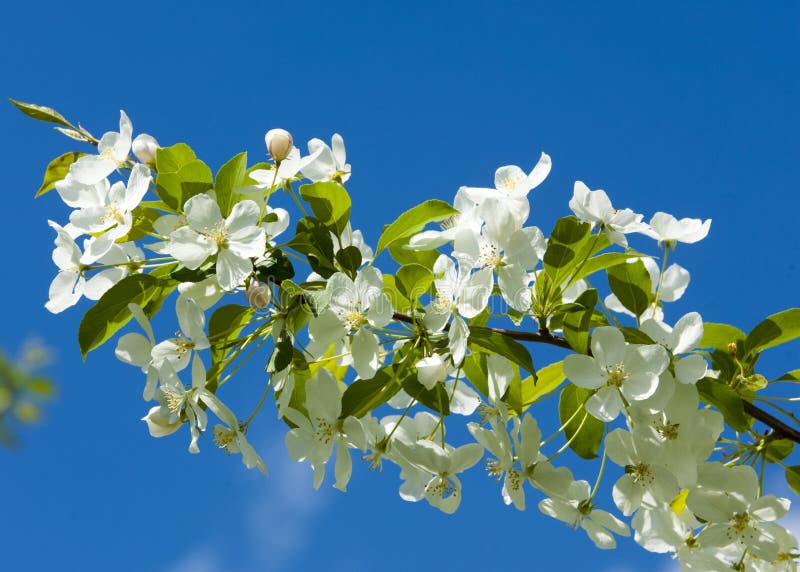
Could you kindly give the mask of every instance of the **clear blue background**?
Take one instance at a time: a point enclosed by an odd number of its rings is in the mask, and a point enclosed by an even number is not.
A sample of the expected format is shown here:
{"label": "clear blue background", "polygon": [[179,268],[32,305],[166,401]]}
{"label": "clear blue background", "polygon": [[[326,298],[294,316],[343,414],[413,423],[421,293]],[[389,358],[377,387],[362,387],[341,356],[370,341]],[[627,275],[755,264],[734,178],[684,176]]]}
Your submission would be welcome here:
{"label": "clear blue background", "polygon": [[[97,134],[116,127],[120,107],[130,114],[136,132],[148,131],[165,144],[186,140],[213,167],[245,148],[258,161],[266,129],[278,126],[292,130],[297,142],[343,133],[352,167],[353,219],[374,245],[382,224],[427,197],[450,199],[460,184],[491,185],[496,166],[515,163],[529,169],[543,149],[554,157],[553,173],[533,195],[532,222],[547,231],[565,213],[575,178],[608,191],[617,206],[714,219],[710,237],[701,244],[680,248],[675,259],[692,271],[692,284],[684,299],[669,310],[668,319],[697,308],[708,321],[731,321],[747,329],[768,314],[798,304],[798,129],[800,125],[800,13],[795,2],[614,3],[468,2],[339,3],[329,2],[42,2],[4,2],[0,40],[0,94],[53,106]],[[279,424],[265,414],[250,433],[272,471],[269,480],[244,470],[237,458],[227,459],[206,440],[200,456],[186,454],[187,434],[153,441],[139,418],[145,413],[139,373],[115,361],[109,345],[81,362],[75,337],[82,308],[53,317],[42,308],[54,270],[50,260],[53,236],[45,219],[66,220],[67,212],[54,194],[32,200],[47,161],[75,145],[3,104],[0,109],[4,206],[0,345],[14,350],[29,335],[41,336],[58,349],[58,363],[51,370],[61,389],[42,426],[25,432],[23,449],[0,452],[0,569],[14,571],[43,570],[205,572],[257,570],[390,570],[449,568],[467,570],[536,566],[613,571],[669,568],[670,563],[623,540],[619,551],[600,554],[583,535],[540,515],[533,505],[525,514],[503,506],[498,489],[478,470],[468,480],[461,511],[450,518],[423,504],[409,504],[398,499],[396,471],[375,474],[358,465],[347,495],[325,486],[314,493],[308,468],[288,461]],[[776,375],[799,366],[797,343],[765,360],[766,373]],[[244,412],[252,406],[263,379],[241,378]],[[572,467],[591,480],[597,465]]]}

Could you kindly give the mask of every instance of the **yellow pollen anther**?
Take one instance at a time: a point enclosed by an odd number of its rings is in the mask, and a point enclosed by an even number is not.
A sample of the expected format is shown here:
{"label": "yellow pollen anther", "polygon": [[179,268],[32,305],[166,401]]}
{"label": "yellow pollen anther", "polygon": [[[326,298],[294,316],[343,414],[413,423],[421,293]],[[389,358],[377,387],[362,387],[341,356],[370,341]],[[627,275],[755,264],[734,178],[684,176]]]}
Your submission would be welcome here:
{"label": "yellow pollen anther", "polygon": [[664,423],[666,424],[656,426],[656,431],[660,437],[666,440],[674,440],[678,438],[679,434],[679,428],[680,424],[674,424]]}

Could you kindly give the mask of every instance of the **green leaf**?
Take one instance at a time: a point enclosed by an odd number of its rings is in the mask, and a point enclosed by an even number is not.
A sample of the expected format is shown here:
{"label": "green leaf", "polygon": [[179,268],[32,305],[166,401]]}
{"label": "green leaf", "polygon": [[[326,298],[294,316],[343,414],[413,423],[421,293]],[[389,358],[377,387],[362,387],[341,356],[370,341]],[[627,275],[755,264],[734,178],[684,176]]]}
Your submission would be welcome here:
{"label": "green leaf", "polygon": [[787,483],[792,489],[796,494],[800,495],[800,465],[795,465],[786,467],[785,472],[785,476]]}
{"label": "green leaf", "polygon": [[562,390],[559,401],[559,416],[561,423],[565,426],[564,430],[567,441],[571,440],[570,447],[580,458],[589,459],[596,458],[603,437],[604,427],[603,423],[585,411],[584,403],[592,395],[591,391],[576,386],[568,383]]}
{"label": "green leaf", "polygon": [[74,126],[70,123],[59,113],[53,109],[35,104],[22,102],[9,98],[9,101],[23,113],[28,116],[41,121],[57,124],[74,129]]}
{"label": "green leaf", "polygon": [[775,379],[771,382],[800,382],[800,369],[794,370],[786,373]]}
{"label": "green leaf", "polygon": [[38,197],[46,193],[55,188],[55,183],[64,179],[69,171],[70,166],[79,158],[86,154],[77,152],[68,152],[52,160],[47,166],[43,181],[35,196]]}
{"label": "green leaf", "polygon": [[644,332],[636,328],[628,327],[621,327],[623,328],[618,328],[623,334],[625,341],[631,344],[651,345],[656,343],[653,339]]}
{"label": "green leaf", "polygon": [[266,369],[267,373],[276,373],[284,370],[292,363],[294,354],[294,348],[291,334],[284,330],[280,335],[277,342],[275,344]]}
{"label": "green leaf", "polygon": [[554,240],[562,244],[569,245],[575,245],[583,241],[589,234],[591,230],[591,224],[585,222],[581,222],[575,217],[571,215],[559,219],[550,235],[549,240]]}
{"label": "green leaf", "polygon": [[745,432],[749,430],[752,422],[751,418],[745,414],[742,399],[731,387],[711,378],[704,378],[697,383],[697,387],[701,400],[716,407],[722,414],[727,424],[736,431]]}
{"label": "green leaf", "polygon": [[485,396],[489,395],[488,384],[488,380],[486,354],[481,352],[474,352],[466,357],[462,365],[462,369],[469,382],[480,392]]}
{"label": "green leaf", "polygon": [[335,259],[350,277],[354,279],[362,262],[362,255],[358,247],[352,245],[341,249],[336,252]]}
{"label": "green leaf", "polygon": [[429,390],[417,380],[416,375],[407,375],[401,381],[402,387],[408,394],[414,398],[421,404],[439,413],[443,416],[447,416],[450,414],[449,403],[450,396],[442,383],[437,383],[433,389]]}
{"label": "green leaf", "polygon": [[264,283],[271,283],[281,284],[284,280],[288,280],[294,277],[295,272],[291,261],[281,249],[275,249],[270,252],[268,258],[264,261],[255,266],[256,276],[258,280]]}
{"label": "green leaf", "polygon": [[598,295],[596,289],[590,289],[583,292],[575,301],[576,308],[566,313],[563,318],[562,324],[564,336],[571,346],[575,351],[583,354],[587,354],[589,349],[589,332],[595,307],[598,301]]}
{"label": "green leaf", "polygon": [[425,202],[410,209],[402,214],[392,223],[384,227],[378,242],[377,249],[375,253],[376,257],[380,251],[391,246],[402,239],[406,239],[420,232],[429,223],[442,221],[455,215],[459,212],[446,202],[434,199]]}
{"label": "green leaf", "polygon": [[626,263],[630,258],[645,257],[646,255],[630,250],[625,252],[612,252],[600,254],[588,259],[578,272],[571,277],[567,287],[573,284],[579,280],[596,272]]}
{"label": "green leaf", "polygon": [[340,418],[344,419],[349,416],[360,418],[388,401],[401,390],[401,382],[397,379],[394,367],[390,365],[378,370],[373,378],[368,380],[356,380],[346,389],[342,397],[342,409]]}
{"label": "green leaf", "polygon": [[120,243],[139,240],[147,236],[153,229],[153,223],[164,214],[155,209],[138,206],[132,212],[132,223],[131,230],[123,237],[116,241]]}
{"label": "green leaf", "polygon": [[168,147],[158,148],[156,152],[156,169],[158,173],[175,173],[183,166],[193,161],[197,158],[193,150],[186,143],[178,143]]}
{"label": "green leaf", "polygon": [[527,349],[521,344],[499,333],[483,327],[477,326],[471,326],[468,340],[471,347],[476,346],[485,352],[500,354],[519,366],[536,376],[536,372],[530,355]]}
{"label": "green leaf", "polygon": [[728,352],[727,347],[730,342],[740,342],[745,340],[746,336],[742,331],[735,327],[727,324],[707,322],[703,324],[703,336],[699,347],[719,349]]}
{"label": "green leaf", "polygon": [[316,217],[339,237],[345,229],[350,216],[351,202],[349,195],[343,186],[334,182],[320,182],[301,186],[299,190],[301,197],[309,203]]}
{"label": "green leaf", "polygon": [[549,365],[537,371],[537,380],[532,390],[524,396],[522,407],[526,409],[537,400],[555,390],[565,381],[566,377],[563,371],[563,360]]}
{"label": "green leaf", "polygon": [[210,168],[200,160],[192,160],[184,165],[176,172],[159,172],[156,179],[156,194],[169,206],[177,211],[181,210],[187,200],[194,196],[210,190],[213,186],[213,176]]}
{"label": "green leaf", "polygon": [[227,217],[230,213],[233,201],[233,189],[243,186],[247,169],[247,152],[242,152],[233,157],[220,168],[214,180],[214,187],[218,204],[223,217]]}
{"label": "green leaf", "polygon": [[401,293],[410,301],[417,300],[428,291],[434,279],[433,271],[419,264],[412,263],[405,265],[398,269],[396,276],[396,284]]}
{"label": "green leaf", "polygon": [[411,303],[400,291],[397,285],[395,276],[388,274],[383,274],[384,292],[390,300],[391,306],[401,312],[408,312],[411,308]]}
{"label": "green leaf", "polygon": [[549,297],[555,303],[561,287],[567,287],[578,279],[573,277],[582,271],[591,256],[605,248],[610,244],[604,233],[591,234],[591,225],[587,223],[581,223],[573,215],[558,220],[549,239],[543,262],[546,274],[558,288],[553,288]]}
{"label": "green leaf", "polygon": [[757,352],[782,344],[800,337],[800,308],[793,308],[770,316],[755,327],[748,335],[745,341],[745,355]]}
{"label": "green leaf", "polygon": [[410,237],[406,237],[396,240],[387,248],[392,258],[400,265],[413,264],[421,264],[431,270],[440,254],[437,250],[417,251],[406,248]]}
{"label": "green leaf", "polygon": [[765,452],[766,461],[773,463],[781,461],[790,455],[794,448],[794,442],[788,439],[776,439],[772,440],[768,440]]}
{"label": "green leaf", "polygon": [[333,249],[333,244],[328,227],[315,218],[307,217],[299,220],[296,226],[295,236],[288,242],[287,246],[306,256],[312,269],[326,279],[337,271],[333,261],[334,256]]}
{"label": "green leaf", "polygon": [[209,319],[208,332],[212,361],[216,362],[222,359],[232,347],[231,342],[236,339],[255,314],[254,309],[248,306],[230,304],[216,308]]}
{"label": "green leaf", "polygon": [[147,304],[155,297],[161,293],[158,279],[148,274],[134,274],[125,278],[113,286],[99,299],[97,303],[86,312],[80,323],[78,336],[81,352],[84,359],[89,352],[101,345],[112,336],[130,320],[132,316],[127,304],[133,303],[142,307],[147,315]]}
{"label": "green leaf", "polygon": [[611,289],[623,306],[638,316],[642,315],[650,304],[651,286],[651,279],[644,264],[640,259],[634,262],[613,266],[607,269],[608,282]]}

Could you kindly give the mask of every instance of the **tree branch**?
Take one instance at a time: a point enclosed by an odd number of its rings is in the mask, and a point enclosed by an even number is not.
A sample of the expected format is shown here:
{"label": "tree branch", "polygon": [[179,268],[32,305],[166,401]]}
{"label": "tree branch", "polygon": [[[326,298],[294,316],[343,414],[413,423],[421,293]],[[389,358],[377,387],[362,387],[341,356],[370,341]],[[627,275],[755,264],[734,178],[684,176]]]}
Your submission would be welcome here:
{"label": "tree branch", "polygon": [[[491,327],[480,326],[480,328],[500,334],[515,340],[540,343],[544,343],[560,347],[569,350],[573,349],[565,338],[554,335],[545,330],[541,330],[535,333],[522,331]],[[415,323],[415,319],[407,315],[395,312],[393,315],[393,320],[413,324]],[[445,325],[445,331],[449,330],[450,324]],[[471,326],[474,328],[479,326]]]}
{"label": "tree branch", "polygon": [[[744,412],[768,426],[780,437],[788,439],[800,445],[800,431],[796,430],[766,411],[743,399]],[[519,341],[543,343],[574,351],[565,338],[553,334],[545,330],[541,330],[535,333],[491,327],[483,327],[486,329]],[[417,321],[414,318],[405,314],[394,312],[393,320],[413,324]],[[444,329],[449,330],[450,323]]]}
{"label": "tree branch", "polygon": [[796,430],[777,418],[746,400],[742,400],[744,411],[751,416],[773,429],[774,433],[779,436],[793,441],[800,444],[800,431]]}

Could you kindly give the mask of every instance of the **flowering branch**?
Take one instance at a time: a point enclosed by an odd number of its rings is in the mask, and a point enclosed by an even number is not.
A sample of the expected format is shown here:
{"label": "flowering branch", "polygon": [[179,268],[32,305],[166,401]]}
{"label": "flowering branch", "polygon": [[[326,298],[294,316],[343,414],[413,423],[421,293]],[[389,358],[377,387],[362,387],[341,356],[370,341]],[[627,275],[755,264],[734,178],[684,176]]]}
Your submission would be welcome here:
{"label": "flowering branch", "polygon": [[[58,314],[87,298],[93,302],[81,321],[77,337],[84,356],[104,344],[134,319],[142,333],[131,331],[117,337],[115,355],[145,375],[143,398],[152,404],[144,419],[152,437],[165,437],[188,427],[192,454],[210,432],[217,447],[239,455],[247,468],[267,469],[246,436],[271,394],[286,431],[285,444],[292,459],[311,464],[317,488],[333,466],[335,488],[346,490],[352,470],[351,450],[358,449],[372,469],[391,462],[401,469],[400,497],[455,513],[463,496],[459,474],[485,458],[486,471],[502,484],[502,502],[524,511],[529,494],[541,495],[539,511],[585,532],[600,549],[616,547],[615,535],[631,535],[646,550],[672,553],[688,569],[791,570],[798,555],[798,540],[774,521],[786,514],[790,500],[763,493],[768,466],[784,467],[788,484],[800,493],[800,464],[788,463],[800,432],[752,403],[772,384],[756,370],[760,353],[800,337],[800,308],[774,313],[746,334],[732,325],[705,323],[697,311],[667,321],[665,305],[679,299],[689,285],[689,272],[666,257],[680,244],[694,244],[707,236],[711,222],[656,213],[647,221],[632,209],[615,209],[606,193],[576,181],[569,204],[572,214],[557,220],[549,236],[529,224],[529,193],[548,177],[552,161],[544,152],[530,172],[508,165],[495,172],[494,188],[461,187],[451,203],[434,198],[414,207],[383,228],[374,250],[350,222],[351,198],[345,187],[351,175],[342,138],[311,139],[304,155],[286,130],[272,129],[264,137],[270,162],[249,163],[246,152],[234,156],[215,173],[183,142],[164,148],[149,134],[134,136],[131,120],[121,111],[119,128],[97,139],[50,108],[13,101],[21,111],[96,149],[69,152],[51,161],[37,197],[54,190],[72,211],[67,224],[49,223],[56,234],[53,258],[58,270],[50,286],[46,309]],[[223,401],[241,370],[263,347],[267,380],[244,423]],[[556,462],[568,449],[587,461],[603,456],[593,486]],[[150,320],[174,294],[179,334],[157,339]],[[519,342],[543,343],[571,351],[562,361],[535,368],[528,348]],[[550,395],[558,397],[559,428],[544,440],[535,416]],[[612,500],[621,517],[598,508],[598,482],[616,471]],[[514,321],[535,320],[535,333],[486,325],[502,315]],[[627,241],[653,239],[663,252],[661,265]],[[455,445],[447,430],[462,418],[472,441]],[[393,274],[381,272],[376,263],[383,253],[399,266]],[[752,430],[753,417],[773,429],[766,437]],[[800,369],[772,381],[800,381]],[[489,310],[495,300],[505,309],[499,316]],[[290,231],[290,213],[281,202],[299,217]]]}

